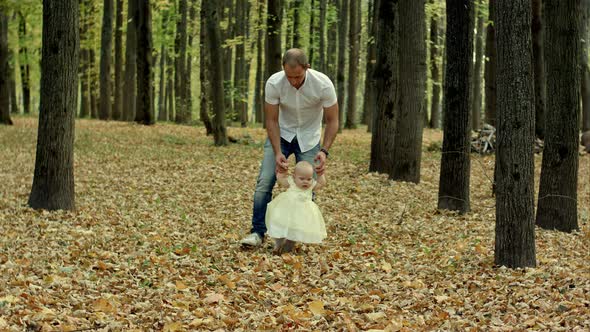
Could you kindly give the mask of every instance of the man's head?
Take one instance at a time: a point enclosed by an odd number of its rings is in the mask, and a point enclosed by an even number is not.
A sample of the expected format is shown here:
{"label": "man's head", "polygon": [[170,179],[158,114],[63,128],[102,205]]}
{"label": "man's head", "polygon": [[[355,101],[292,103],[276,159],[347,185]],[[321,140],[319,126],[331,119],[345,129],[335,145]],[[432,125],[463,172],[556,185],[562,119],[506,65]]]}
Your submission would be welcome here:
{"label": "man's head", "polygon": [[296,164],[294,172],[293,177],[295,183],[298,187],[303,189],[307,189],[311,186],[313,179],[313,175],[314,171],[313,167],[309,162],[305,161],[301,161]]}
{"label": "man's head", "polygon": [[282,64],[286,75],[291,85],[297,89],[303,84],[305,77],[305,72],[309,67],[308,60],[304,52],[301,49],[294,48],[287,50],[283,56]]}

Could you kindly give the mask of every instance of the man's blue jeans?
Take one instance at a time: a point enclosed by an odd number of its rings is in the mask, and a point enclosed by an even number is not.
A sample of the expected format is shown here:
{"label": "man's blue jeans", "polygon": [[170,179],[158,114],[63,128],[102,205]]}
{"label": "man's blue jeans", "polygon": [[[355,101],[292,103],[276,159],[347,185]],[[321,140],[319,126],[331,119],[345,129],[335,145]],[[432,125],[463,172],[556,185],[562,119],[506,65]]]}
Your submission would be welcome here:
{"label": "man's blue jeans", "polygon": [[[276,173],[275,175],[276,166],[275,155],[269,139],[267,139],[264,146],[264,155],[255,189],[253,207],[252,228],[251,233],[257,232],[263,238],[266,231],[265,217],[267,208],[267,204],[271,201],[273,188],[276,182]],[[297,140],[296,136],[290,143],[281,137],[280,143],[282,152],[287,159],[291,154],[295,154],[296,162],[303,161],[307,161],[314,166],[314,159],[320,148],[319,143],[309,151],[301,152]],[[294,168],[290,167],[291,171]]]}

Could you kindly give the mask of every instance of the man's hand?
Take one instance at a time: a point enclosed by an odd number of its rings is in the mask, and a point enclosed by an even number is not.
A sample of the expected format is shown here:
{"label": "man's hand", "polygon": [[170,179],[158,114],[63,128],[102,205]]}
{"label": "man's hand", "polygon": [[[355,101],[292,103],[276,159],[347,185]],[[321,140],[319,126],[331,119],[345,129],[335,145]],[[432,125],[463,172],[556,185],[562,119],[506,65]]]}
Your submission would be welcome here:
{"label": "man's hand", "polygon": [[316,155],[314,159],[315,164],[316,162],[315,168],[316,174],[319,176],[323,175],[325,171],[325,166],[326,156],[324,152],[323,151],[319,151]]}
{"label": "man's hand", "polygon": [[286,158],[282,153],[278,153],[280,154],[277,154],[275,159],[276,165],[276,172],[279,173],[286,173],[288,170],[288,163]]}

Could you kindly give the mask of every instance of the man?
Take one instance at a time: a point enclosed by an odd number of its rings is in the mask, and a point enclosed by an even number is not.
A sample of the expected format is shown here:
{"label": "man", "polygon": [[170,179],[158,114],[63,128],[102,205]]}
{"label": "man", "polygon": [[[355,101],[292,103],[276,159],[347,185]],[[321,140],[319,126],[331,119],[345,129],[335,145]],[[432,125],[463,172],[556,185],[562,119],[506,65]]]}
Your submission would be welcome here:
{"label": "man", "polygon": [[[307,161],[315,165],[315,174],[320,175],[324,173],[329,151],[338,131],[338,105],[334,86],[330,79],[324,74],[309,68],[307,57],[301,49],[290,49],[282,56],[283,71],[274,74],[266,81],[264,110],[268,138],[264,147],[264,155],[256,185],[254,196],[252,224],[251,234],[240,241],[243,246],[256,247],[262,244],[266,230],[265,219],[267,204],[272,200],[272,190],[276,181],[276,172],[288,172],[288,166],[287,159],[291,154],[295,154],[296,161]],[[324,113],[326,121],[323,144],[320,146],[322,120]]]}

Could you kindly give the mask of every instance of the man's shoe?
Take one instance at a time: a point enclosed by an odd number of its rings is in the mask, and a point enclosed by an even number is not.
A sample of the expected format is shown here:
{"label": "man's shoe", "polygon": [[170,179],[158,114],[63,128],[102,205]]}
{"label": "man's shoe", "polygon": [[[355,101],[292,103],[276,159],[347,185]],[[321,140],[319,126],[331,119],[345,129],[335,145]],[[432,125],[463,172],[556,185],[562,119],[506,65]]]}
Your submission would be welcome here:
{"label": "man's shoe", "polygon": [[262,243],[262,239],[259,234],[255,233],[251,233],[240,241],[241,246],[253,247],[257,247],[261,245]]}

